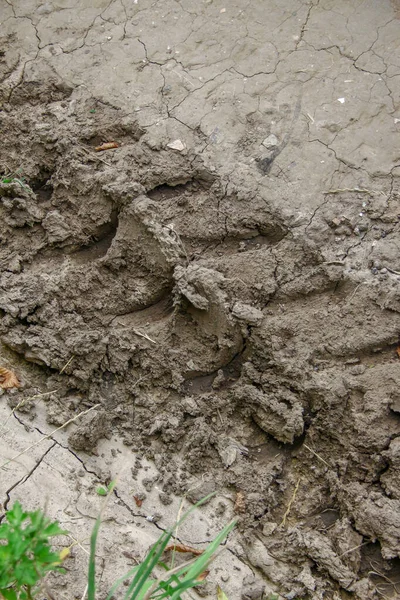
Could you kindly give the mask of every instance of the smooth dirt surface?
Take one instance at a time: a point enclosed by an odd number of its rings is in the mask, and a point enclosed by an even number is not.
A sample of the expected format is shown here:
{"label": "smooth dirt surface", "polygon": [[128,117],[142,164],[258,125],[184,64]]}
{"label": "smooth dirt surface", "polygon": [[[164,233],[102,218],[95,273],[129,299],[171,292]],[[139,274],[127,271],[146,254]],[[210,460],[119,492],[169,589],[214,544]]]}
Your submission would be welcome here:
{"label": "smooth dirt surface", "polygon": [[[48,579],[57,598],[83,598],[89,533],[102,502],[95,489],[120,474],[117,489],[107,510],[99,559],[105,567],[99,598],[104,598],[111,582],[144,555],[161,530],[175,522],[182,497],[185,506],[215,489],[218,495],[177,534],[182,542],[202,548],[235,513],[240,522],[197,595],[215,599],[217,582],[232,600],[271,598],[318,600],[400,598],[400,356],[398,352],[400,327],[400,3],[396,0],[253,0],[53,0],[1,0],[0,172],[1,366],[15,370],[24,386],[2,395],[1,458],[1,487],[3,510],[17,497],[31,507],[44,506],[77,540],[66,576]],[[76,416],[77,420],[15,459],[19,453]],[[96,146],[115,141],[119,147],[97,153]],[[140,509],[133,496],[146,494]]]}

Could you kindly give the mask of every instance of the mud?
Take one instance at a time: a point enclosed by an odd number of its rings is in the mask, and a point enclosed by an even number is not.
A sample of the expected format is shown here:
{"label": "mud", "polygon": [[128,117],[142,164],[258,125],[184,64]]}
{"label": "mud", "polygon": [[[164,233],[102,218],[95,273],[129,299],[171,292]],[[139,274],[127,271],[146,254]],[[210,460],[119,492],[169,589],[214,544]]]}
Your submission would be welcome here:
{"label": "mud", "polygon": [[[104,481],[115,474],[102,465],[101,444],[124,445],[124,463],[132,469],[123,485],[138,485],[142,494],[158,489],[155,507],[165,527],[176,517],[176,499],[187,494],[192,503],[215,488],[217,496],[209,507],[213,526],[222,526],[234,511],[240,522],[221,572],[231,580],[211,579],[201,594],[215,599],[215,580],[228,589],[229,597],[256,600],[273,592],[286,599],[371,599],[400,597],[398,581],[400,538],[399,360],[400,304],[399,10],[397,3],[335,0],[271,2],[166,2],[103,0],[82,3],[3,0],[1,41],[0,260],[2,362],[22,377],[23,390],[8,394],[11,408],[30,398],[15,414],[21,424],[46,418],[49,432],[91,406],[100,405],[70,427],[63,443],[86,467],[94,460]],[[96,153],[95,146],[115,140],[119,148]],[[126,494],[124,511],[137,511],[131,495]],[[151,477],[142,471],[141,461],[148,461]]]}

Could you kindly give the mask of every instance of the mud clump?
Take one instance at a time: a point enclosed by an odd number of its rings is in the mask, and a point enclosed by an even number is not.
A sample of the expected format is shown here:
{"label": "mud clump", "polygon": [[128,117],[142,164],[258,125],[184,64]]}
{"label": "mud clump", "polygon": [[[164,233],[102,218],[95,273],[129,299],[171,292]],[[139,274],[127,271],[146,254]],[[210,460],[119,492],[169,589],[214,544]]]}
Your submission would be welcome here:
{"label": "mud clump", "polygon": [[68,442],[72,449],[78,451],[83,451],[89,453],[95,450],[98,441],[110,434],[110,423],[105,411],[100,411],[96,413],[91,413],[83,416],[76,430],[71,433],[68,438]]}
{"label": "mud clump", "polygon": [[[359,222],[354,193],[339,192],[306,225],[294,227],[276,203],[261,194],[257,166],[254,173],[255,193],[248,193],[249,184],[227,181],[217,167],[210,170],[195,150],[180,152],[154,146],[132,116],[101,102],[94,105],[91,97],[70,88],[34,88],[21,84],[2,114],[0,160],[4,172],[16,173],[23,165],[24,179],[0,183],[1,342],[28,362],[38,364],[65,400],[61,419],[72,418],[80,406],[101,406],[83,418],[68,438],[74,451],[95,452],[98,440],[113,433],[155,463],[160,472],[161,502],[168,506],[171,493],[187,493],[198,476],[213,475],[187,495],[192,503],[215,489],[224,490],[232,502],[239,490],[243,498],[239,524],[246,559],[264,579],[245,582],[242,600],[261,599],[266,581],[286,597],[344,598],[347,592],[359,599],[375,598],[363,554],[366,545],[379,544],[379,569],[388,573],[399,556],[399,403],[400,371],[396,351],[400,322],[400,285],[396,264],[396,225],[391,217],[371,207],[365,218],[366,228]],[[117,138],[120,147],[97,156],[95,145]],[[392,193],[398,203],[400,179],[392,174]],[[345,207],[349,216],[341,233],[337,216]],[[57,406],[49,399],[49,420],[56,422]],[[371,266],[372,257],[392,270]]]}

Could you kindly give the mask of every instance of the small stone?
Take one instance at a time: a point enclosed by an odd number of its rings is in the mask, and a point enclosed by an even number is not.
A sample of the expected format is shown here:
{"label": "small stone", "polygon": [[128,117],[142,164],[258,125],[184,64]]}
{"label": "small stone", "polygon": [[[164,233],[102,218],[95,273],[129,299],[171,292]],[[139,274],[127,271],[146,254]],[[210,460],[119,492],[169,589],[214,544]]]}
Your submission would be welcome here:
{"label": "small stone", "polygon": [[245,322],[252,326],[257,326],[261,324],[263,317],[262,311],[249,305],[239,302],[237,302],[233,307],[232,312],[233,316],[240,320]]}
{"label": "small stone", "polygon": [[386,274],[388,272],[387,268],[382,268],[380,271],[381,274]]}
{"label": "small stone", "polygon": [[167,147],[171,149],[179,151],[183,151],[186,147],[186,145],[179,139],[177,139],[167,144]]}
{"label": "small stone", "polygon": [[336,217],[331,220],[330,225],[331,227],[335,228],[339,227],[342,223],[342,220],[340,218]]}
{"label": "small stone", "polygon": [[270,134],[267,138],[266,137],[262,143],[263,147],[264,146],[267,148],[271,148],[275,147],[279,144],[279,140],[278,139],[274,134]]}
{"label": "small stone", "polygon": [[269,522],[264,524],[263,529],[262,531],[263,535],[268,536],[272,535],[273,533],[276,529],[277,528],[277,524],[273,522]]}

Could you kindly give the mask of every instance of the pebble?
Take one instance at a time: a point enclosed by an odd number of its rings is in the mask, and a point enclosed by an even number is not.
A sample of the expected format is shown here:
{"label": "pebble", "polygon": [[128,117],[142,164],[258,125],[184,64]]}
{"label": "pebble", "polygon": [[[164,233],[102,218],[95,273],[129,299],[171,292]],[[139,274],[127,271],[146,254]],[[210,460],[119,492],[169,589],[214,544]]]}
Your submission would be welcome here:
{"label": "pebble", "polygon": [[186,147],[186,145],[179,139],[177,139],[167,144],[167,147],[178,151],[183,151]]}
{"label": "pebble", "polygon": [[266,137],[262,143],[263,147],[264,146],[267,148],[271,148],[277,146],[279,142],[278,138],[273,134],[270,134],[267,138]]}

